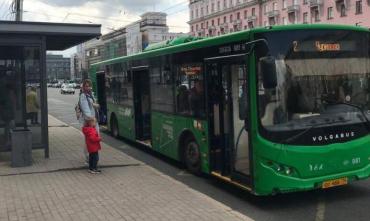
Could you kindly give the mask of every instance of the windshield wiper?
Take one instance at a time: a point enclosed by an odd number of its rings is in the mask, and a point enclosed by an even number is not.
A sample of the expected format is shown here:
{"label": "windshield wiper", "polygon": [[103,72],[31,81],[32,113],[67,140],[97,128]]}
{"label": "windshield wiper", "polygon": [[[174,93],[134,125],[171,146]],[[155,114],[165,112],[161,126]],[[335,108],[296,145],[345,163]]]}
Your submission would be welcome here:
{"label": "windshield wiper", "polygon": [[308,128],[301,132],[288,138],[283,140],[279,143],[288,144],[293,141],[295,140],[318,126],[325,125],[329,125],[337,123],[342,123],[350,121],[351,120],[347,120],[343,119],[342,120],[336,121],[323,122],[323,123],[314,124]]}
{"label": "windshield wiper", "polygon": [[336,105],[341,104],[349,106],[354,107],[360,111],[363,116],[365,120],[365,122],[364,122],[366,127],[369,132],[370,130],[370,121],[366,115],[366,113],[365,113],[363,108],[360,106],[352,103],[337,101],[324,98],[321,100],[325,100],[324,101],[328,102],[328,105]]}

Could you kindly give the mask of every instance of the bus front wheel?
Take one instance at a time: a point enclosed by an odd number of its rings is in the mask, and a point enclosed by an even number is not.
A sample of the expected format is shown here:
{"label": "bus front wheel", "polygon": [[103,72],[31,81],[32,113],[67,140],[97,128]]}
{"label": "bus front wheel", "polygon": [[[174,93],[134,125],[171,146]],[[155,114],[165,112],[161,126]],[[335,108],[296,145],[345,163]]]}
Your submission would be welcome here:
{"label": "bus front wheel", "polygon": [[119,137],[119,133],[118,124],[117,120],[115,116],[113,116],[111,122],[111,133],[113,137],[117,138]]}
{"label": "bus front wheel", "polygon": [[194,138],[189,138],[185,143],[184,153],[184,157],[185,163],[188,169],[191,173],[199,175],[201,172],[201,160],[200,158],[201,154],[199,146]]}

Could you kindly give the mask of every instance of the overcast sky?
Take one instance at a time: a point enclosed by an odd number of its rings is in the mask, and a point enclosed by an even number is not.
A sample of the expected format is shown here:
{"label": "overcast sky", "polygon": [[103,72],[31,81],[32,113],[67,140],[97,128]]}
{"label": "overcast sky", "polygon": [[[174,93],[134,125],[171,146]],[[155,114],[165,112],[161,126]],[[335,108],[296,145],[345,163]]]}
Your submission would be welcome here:
{"label": "overcast sky", "polygon": [[[189,19],[188,4],[189,0],[24,0],[24,8],[23,21],[30,21],[55,22],[78,23],[93,23],[102,24],[102,32],[103,34],[119,28],[139,19],[141,14],[150,11],[159,11],[167,13],[167,24],[170,28],[170,32],[189,32],[189,25],[186,23]],[[12,15],[9,9],[10,5],[13,0],[0,0],[0,20],[9,20]],[[74,50],[70,50],[62,54],[69,54]]]}

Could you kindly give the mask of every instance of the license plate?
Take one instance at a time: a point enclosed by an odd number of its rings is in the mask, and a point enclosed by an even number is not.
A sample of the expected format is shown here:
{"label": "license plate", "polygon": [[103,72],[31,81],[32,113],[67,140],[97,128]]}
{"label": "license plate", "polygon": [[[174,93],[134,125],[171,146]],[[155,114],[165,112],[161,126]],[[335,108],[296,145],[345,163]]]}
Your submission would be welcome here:
{"label": "license plate", "polygon": [[340,179],[330,180],[323,182],[322,187],[323,189],[332,187],[337,186],[345,185],[348,184],[348,178],[338,178]]}

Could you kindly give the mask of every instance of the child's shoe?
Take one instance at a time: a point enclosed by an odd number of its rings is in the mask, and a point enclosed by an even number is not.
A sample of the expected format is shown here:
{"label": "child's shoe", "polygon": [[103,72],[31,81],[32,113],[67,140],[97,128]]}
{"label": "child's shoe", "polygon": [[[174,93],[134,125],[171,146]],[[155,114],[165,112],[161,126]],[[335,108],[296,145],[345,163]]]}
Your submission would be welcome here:
{"label": "child's shoe", "polygon": [[94,170],[89,169],[88,172],[92,174],[96,174],[99,173]]}

